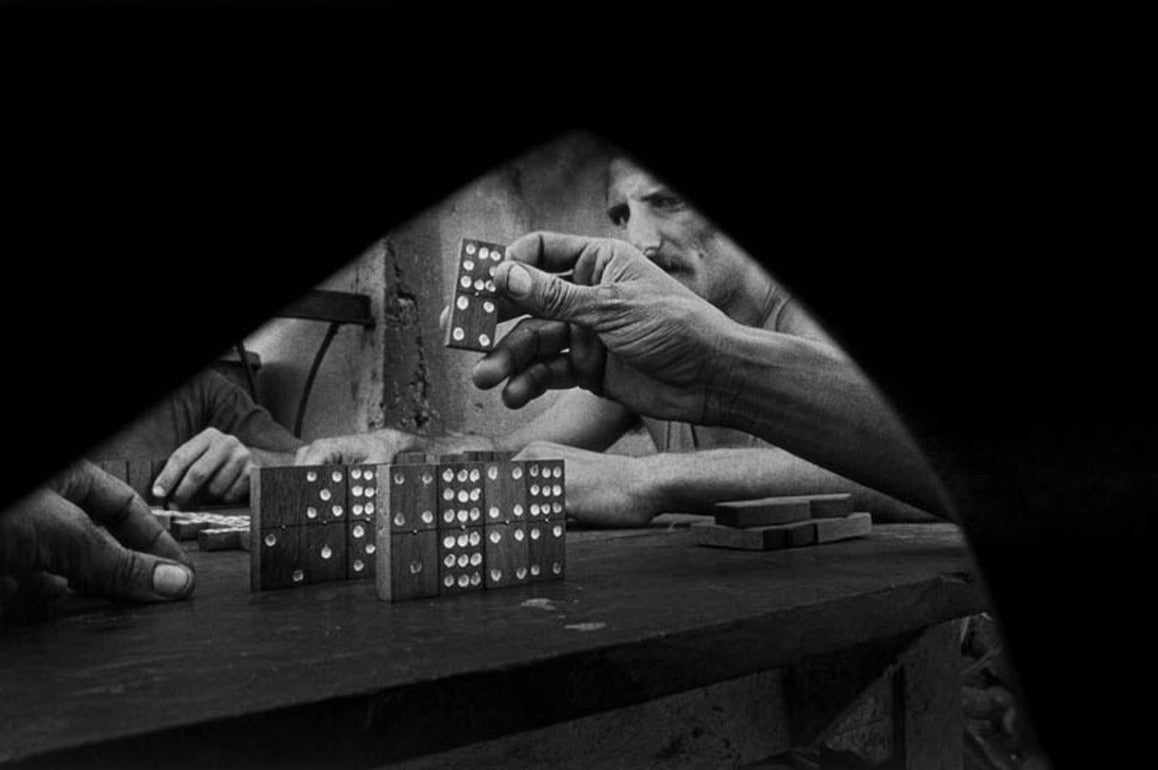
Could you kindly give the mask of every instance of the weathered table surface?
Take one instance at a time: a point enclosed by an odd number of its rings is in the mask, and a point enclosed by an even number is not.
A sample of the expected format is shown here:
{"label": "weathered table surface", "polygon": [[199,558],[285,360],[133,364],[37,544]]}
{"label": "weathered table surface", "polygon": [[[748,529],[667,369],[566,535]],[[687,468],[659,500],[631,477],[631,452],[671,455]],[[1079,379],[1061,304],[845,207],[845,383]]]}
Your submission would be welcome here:
{"label": "weathered table surface", "polygon": [[692,546],[686,530],[568,534],[566,581],[447,598],[391,604],[377,601],[371,583],[338,583],[254,594],[248,589],[248,553],[195,553],[199,580],[193,601],[138,607],[91,605],[44,624],[0,629],[0,764],[181,764],[185,763],[378,764],[550,724],[785,665],[804,657],[918,629],[980,611],[986,602],[961,535],[954,526],[877,525],[869,538],[775,552],[740,552]]}

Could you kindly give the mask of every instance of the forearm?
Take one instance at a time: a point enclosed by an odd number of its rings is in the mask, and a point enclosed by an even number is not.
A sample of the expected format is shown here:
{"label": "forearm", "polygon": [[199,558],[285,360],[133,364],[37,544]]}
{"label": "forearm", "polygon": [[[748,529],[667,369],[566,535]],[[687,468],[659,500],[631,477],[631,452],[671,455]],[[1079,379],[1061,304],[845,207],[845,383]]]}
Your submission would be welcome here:
{"label": "forearm", "polygon": [[604,451],[638,422],[638,417],[622,405],[580,389],[575,389],[562,394],[550,407],[512,431],[493,440],[496,450],[517,452],[532,443],[548,442],[596,452]]}
{"label": "forearm", "polygon": [[884,400],[852,362],[831,346],[797,337],[736,326],[729,333],[726,370],[709,386],[707,415],[709,422],[747,431],[821,467],[934,514],[947,517],[947,508],[935,477],[921,453]]}
{"label": "forearm", "polygon": [[652,501],[654,514],[665,512],[708,513],[712,505],[726,501],[781,496],[835,493],[852,493],[857,509],[871,512],[882,520],[903,521],[930,520],[929,514],[877,491],[856,483],[777,448],[731,448],[683,453],[664,453],[636,459],[640,498]]}

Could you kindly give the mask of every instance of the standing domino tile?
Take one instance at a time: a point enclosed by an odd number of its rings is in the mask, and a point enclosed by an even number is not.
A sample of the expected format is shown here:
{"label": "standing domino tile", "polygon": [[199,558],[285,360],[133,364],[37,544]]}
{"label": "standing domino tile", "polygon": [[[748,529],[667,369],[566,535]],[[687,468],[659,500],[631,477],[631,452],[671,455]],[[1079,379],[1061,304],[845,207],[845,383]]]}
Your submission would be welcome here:
{"label": "standing domino tile", "polygon": [[486,570],[485,585],[487,589],[506,588],[529,583],[528,547],[526,525],[521,523],[503,524],[488,524],[484,527],[485,545],[484,561]]}
{"label": "standing domino tile", "polygon": [[374,518],[379,505],[379,470],[387,466],[365,465],[352,465],[347,467],[347,507],[346,578],[351,579],[367,579],[374,576],[376,564],[376,540],[374,532]]}
{"label": "standing domino tile", "polygon": [[438,534],[436,518],[438,485],[436,475],[438,468],[436,464],[417,463],[378,466],[376,477],[378,503],[374,512],[376,589],[379,599],[392,602],[421,597],[437,596],[439,592]]}
{"label": "standing domino tile", "polygon": [[256,590],[297,586],[346,578],[348,480],[346,466],[331,465],[272,468],[260,468],[251,475],[250,509],[251,557],[251,587]]}
{"label": "standing domino tile", "polygon": [[539,521],[564,518],[566,510],[565,503],[564,461],[560,460],[541,460],[539,461],[526,461],[526,496],[529,521]]}
{"label": "standing domino tile", "polygon": [[484,484],[487,462],[444,462],[437,466],[437,516],[439,547],[439,589],[442,594],[482,589],[485,572],[484,568],[483,523],[485,507]]}

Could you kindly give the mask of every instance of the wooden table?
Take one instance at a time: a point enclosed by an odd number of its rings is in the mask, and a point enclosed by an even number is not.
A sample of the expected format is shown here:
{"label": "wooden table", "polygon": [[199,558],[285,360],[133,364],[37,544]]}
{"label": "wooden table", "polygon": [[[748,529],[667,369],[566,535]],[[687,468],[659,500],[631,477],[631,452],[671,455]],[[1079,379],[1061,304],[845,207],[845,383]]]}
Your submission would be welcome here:
{"label": "wooden table", "polygon": [[[248,553],[195,553],[199,580],[193,601],[140,607],[88,606],[41,625],[0,629],[0,766],[172,764],[379,765],[405,760],[416,766],[525,762],[580,767],[603,761],[668,765],[747,762],[835,735],[832,725],[843,722],[846,737],[887,719],[886,752],[913,767],[960,766],[959,706],[955,737],[938,714],[959,703],[956,619],[984,610],[986,602],[959,532],[950,525],[878,525],[868,539],[776,552],[739,552],[692,546],[686,530],[568,534],[566,581],[443,599],[390,604],[376,601],[371,584],[340,583],[253,594],[248,589]],[[945,756],[928,765],[928,752]]]}

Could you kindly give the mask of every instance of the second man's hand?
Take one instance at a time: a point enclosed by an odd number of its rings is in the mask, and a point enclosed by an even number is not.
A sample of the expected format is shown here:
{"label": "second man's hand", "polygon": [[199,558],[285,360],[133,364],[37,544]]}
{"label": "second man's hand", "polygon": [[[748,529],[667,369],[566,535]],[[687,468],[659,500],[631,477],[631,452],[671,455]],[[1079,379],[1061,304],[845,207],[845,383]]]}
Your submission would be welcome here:
{"label": "second man's hand", "polygon": [[368,433],[347,435],[318,439],[298,450],[294,461],[296,465],[353,464],[375,464],[390,463],[398,452],[410,450],[416,446],[416,437],[405,432],[389,428],[384,428]]}
{"label": "second man's hand", "polygon": [[236,437],[211,427],[204,430],[175,450],[154,482],[153,497],[167,500],[179,508],[189,506],[197,497],[207,497],[215,502],[236,503],[248,495],[250,474],[257,464],[252,452]]}

